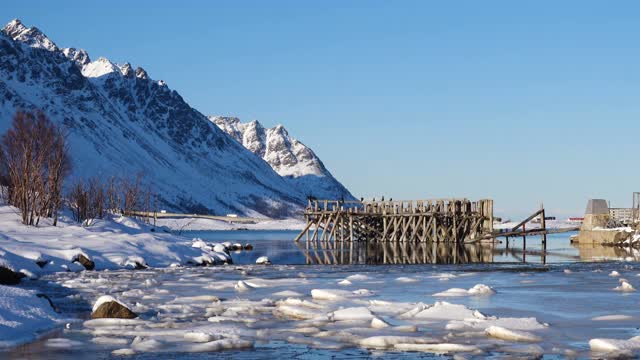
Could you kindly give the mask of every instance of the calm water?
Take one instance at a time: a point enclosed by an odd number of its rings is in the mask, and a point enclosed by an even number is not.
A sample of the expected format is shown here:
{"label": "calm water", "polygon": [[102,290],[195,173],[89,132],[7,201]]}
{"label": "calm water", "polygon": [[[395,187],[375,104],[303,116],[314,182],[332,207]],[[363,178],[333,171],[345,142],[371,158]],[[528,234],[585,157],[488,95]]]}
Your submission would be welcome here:
{"label": "calm water", "polygon": [[[184,236],[215,242],[250,243],[254,245],[254,251],[244,251],[233,254],[234,264],[253,264],[258,257],[267,255],[274,264],[403,264],[434,263],[433,248],[422,245],[415,247],[400,244],[370,245],[366,249],[359,247],[352,248],[346,243],[342,249],[331,249],[321,246],[307,248],[304,239],[297,244],[292,241],[298,233],[297,231],[195,231],[183,233]],[[524,263],[540,264],[545,262],[550,264],[591,261],[640,259],[638,252],[631,249],[572,245],[568,238],[575,233],[548,234],[546,256],[543,256],[540,236],[528,236],[526,242],[526,251],[524,251],[522,238],[511,238],[508,247],[504,238],[494,244],[482,244],[468,245],[457,250],[457,262],[452,256],[456,252],[442,244],[436,249],[436,264],[469,263]]]}
{"label": "calm water", "polygon": [[[637,324],[640,319],[638,292],[622,293],[614,290],[620,279],[608,275],[614,270],[636,287],[640,289],[640,269],[633,250],[606,248],[580,248],[570,245],[569,234],[549,235],[545,265],[540,253],[540,237],[528,237],[527,252],[523,252],[521,239],[513,239],[508,248],[505,243],[468,247],[458,252],[460,265],[442,264],[368,265],[384,259],[407,263],[421,262],[425,252],[412,253],[406,249],[368,249],[356,252],[354,265],[307,265],[310,256],[302,242],[299,248],[292,241],[297,232],[283,231],[218,231],[214,232],[193,232],[187,235],[217,242],[227,241],[253,244],[255,250],[233,253],[234,266],[53,274],[42,281],[29,284],[50,295],[66,315],[87,317],[93,301],[100,295],[111,294],[134,306],[142,320],[139,324],[99,327],[90,323],[74,322],[69,329],[55,331],[38,341],[4,353],[0,357],[46,359],[111,358],[114,350],[124,348],[137,350],[126,358],[144,359],[168,358],[181,359],[227,358],[232,359],[277,358],[311,359],[380,357],[393,359],[442,358],[434,354],[367,348],[357,344],[361,339],[376,335],[404,336],[436,339],[443,342],[477,346],[477,351],[463,354],[465,358],[610,358],[610,354],[591,353],[588,344],[590,339],[601,337],[627,339],[640,334]],[[466,330],[454,330],[451,319],[423,320],[398,316],[397,310],[415,303],[433,304],[442,300],[501,319],[512,318],[525,324],[528,317],[549,327],[531,330],[541,340],[534,343],[521,343],[488,338],[483,331],[472,331],[474,323],[465,324]],[[377,316],[399,328],[371,329],[368,322],[348,321],[310,321],[278,315],[283,305],[277,301],[289,297],[314,302],[320,308],[309,310],[324,314],[346,307],[368,307]],[[253,348],[191,354],[193,343],[182,338],[186,332],[202,332],[245,339],[253,343]],[[433,295],[451,288],[469,289],[476,284],[484,284],[496,290],[495,295],[442,298]],[[311,299],[312,289],[333,289],[355,295],[333,301]],[[317,249],[321,261],[338,262],[342,251]],[[274,266],[252,266],[258,256],[269,256]],[[223,301],[215,305],[202,295],[220,297]],[[237,288],[239,281],[249,286],[249,290]],[[618,316],[597,321],[597,317],[606,315]],[[437,261],[450,262],[449,258],[436,256]],[[414,325],[416,331],[399,330]],[[105,339],[121,343],[106,344]],[[62,342],[64,347],[51,347]]]}

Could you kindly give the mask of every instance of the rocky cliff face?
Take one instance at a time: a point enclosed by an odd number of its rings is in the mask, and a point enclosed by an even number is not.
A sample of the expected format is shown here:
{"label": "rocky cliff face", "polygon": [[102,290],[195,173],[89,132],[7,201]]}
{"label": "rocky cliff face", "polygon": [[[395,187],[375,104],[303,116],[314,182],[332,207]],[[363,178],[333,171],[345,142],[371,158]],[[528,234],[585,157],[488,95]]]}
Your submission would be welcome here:
{"label": "rocky cliff face", "polygon": [[295,188],[300,189],[307,195],[320,199],[341,199],[350,200],[354,199],[347,189],[333,177],[316,154],[308,147],[298,140],[290,136],[287,130],[281,125],[271,128],[265,128],[256,120],[246,123],[241,123],[239,119],[234,117],[217,117],[209,116],[209,119],[246,148],[263,159],[280,175],[286,177]]}
{"label": "rocky cliff face", "polygon": [[85,51],[72,48],[60,48],[37,28],[24,26],[19,20],[13,20],[0,33],[0,133],[4,133],[9,126],[13,115],[19,109],[41,109],[54,121],[67,128],[74,168],[72,176],[133,176],[142,171],[145,181],[159,194],[162,207],[177,211],[223,213],[231,212],[248,215],[281,217],[296,214],[306,201],[306,189],[292,188],[290,180],[279,175],[259,156],[245,148],[184,101],[178,92],[172,90],[161,80],[153,80],[144,69],[127,64],[119,65],[101,57],[93,62]]}

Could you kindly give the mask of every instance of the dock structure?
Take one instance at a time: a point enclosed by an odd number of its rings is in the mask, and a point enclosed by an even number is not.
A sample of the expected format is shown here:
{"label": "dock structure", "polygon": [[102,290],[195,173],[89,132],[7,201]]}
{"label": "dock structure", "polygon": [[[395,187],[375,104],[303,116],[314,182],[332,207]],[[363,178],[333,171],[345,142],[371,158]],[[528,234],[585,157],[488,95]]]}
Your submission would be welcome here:
{"label": "dock structure", "polygon": [[312,245],[334,249],[341,248],[345,245],[361,242],[374,243],[402,243],[407,244],[430,243],[444,243],[461,244],[466,241],[480,239],[487,234],[493,233],[493,201],[489,199],[474,201],[463,199],[432,199],[428,200],[392,201],[350,201],[328,200],[309,200],[305,213],[307,225],[294,241],[298,242],[304,237],[308,247]]}

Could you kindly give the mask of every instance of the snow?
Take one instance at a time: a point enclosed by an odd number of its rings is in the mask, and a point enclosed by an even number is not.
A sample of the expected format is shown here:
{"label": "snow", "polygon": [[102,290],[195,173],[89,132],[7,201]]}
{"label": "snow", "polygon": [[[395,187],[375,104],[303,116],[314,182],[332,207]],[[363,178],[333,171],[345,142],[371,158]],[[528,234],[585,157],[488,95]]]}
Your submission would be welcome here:
{"label": "snow", "polygon": [[359,321],[369,321],[375,318],[369,309],[365,307],[354,307],[352,308],[347,308],[334,311],[334,312],[328,317],[334,321],[356,320]]}
{"label": "snow", "polygon": [[113,73],[119,70],[118,66],[114,64],[110,61],[103,57],[101,57],[95,61],[89,63],[85,65],[82,69],[82,74],[86,77],[93,78],[97,78],[108,74]]}
{"label": "snow", "polygon": [[264,128],[262,124],[255,120],[248,123],[241,123],[237,117],[208,116],[209,120],[249,150],[267,162],[277,174],[283,177],[306,194],[310,194],[320,199],[333,199],[356,200],[343,185],[335,179],[315,153],[308,147],[298,140],[289,135],[288,131],[281,125],[270,128]]}
{"label": "snow", "polygon": [[[327,177],[303,176],[297,179],[280,175],[261,157],[251,152],[224,132],[198,111],[190,106],[178,92],[169,88],[162,80],[152,80],[142,68],[136,68],[134,77],[130,65],[120,66],[103,57],[89,63],[89,54],[70,48],[61,50],[36,27],[27,28],[18,21],[12,21],[0,35],[5,50],[0,55],[0,80],[4,102],[0,102],[0,133],[4,133],[10,125],[10,120],[18,109],[37,108],[50,115],[53,121],[69,129],[68,142],[73,164],[72,178],[85,177],[132,176],[144,172],[144,186],[149,185],[169,211],[192,212],[195,207],[211,214],[237,214],[242,216],[280,218],[292,217],[302,209],[313,185],[336,198],[349,192],[338,182]],[[303,160],[306,153],[294,146],[292,154]]]}
{"label": "snow", "polygon": [[130,309],[130,307],[125,304],[112,296],[108,295],[103,295],[97,299],[92,308],[92,312],[94,312],[99,309],[102,304],[110,302],[115,302],[128,309]]}
{"label": "snow", "polygon": [[[90,227],[81,226],[63,214],[56,227],[50,225],[51,219],[42,219],[40,227],[28,227],[21,224],[16,208],[0,204],[0,256],[11,269],[20,270],[34,277],[57,271],[82,271],[85,267],[73,261],[81,254],[93,261],[97,270],[135,267],[137,263],[154,267],[166,267],[173,263],[185,264],[203,256],[215,256],[219,263],[228,256],[194,247],[189,239],[162,232],[151,232],[149,226],[129,218],[118,216],[110,216],[102,220],[98,220]],[[44,259],[49,262],[42,268],[35,263]]]}
{"label": "snow", "polygon": [[627,292],[632,292],[637,290],[630,284],[630,283],[625,280],[623,280],[621,279],[620,285],[613,289],[616,291]]}
{"label": "snow", "polygon": [[540,337],[528,332],[512,330],[503,327],[497,326],[491,326],[484,330],[488,335],[494,338],[510,341],[523,342],[539,342],[543,340]]}
{"label": "snow", "polygon": [[64,320],[55,313],[46,299],[37,297],[35,291],[0,285],[0,348],[14,346],[34,340],[43,332],[61,324]]}
{"label": "snow", "polygon": [[279,220],[265,219],[257,219],[253,222],[239,222],[202,218],[159,218],[156,222],[157,226],[166,228],[171,230],[186,231],[226,230],[302,230],[307,225],[303,220],[295,218],[291,218]]}
{"label": "snow", "polygon": [[626,340],[611,339],[601,338],[592,339],[589,341],[589,345],[592,351],[599,352],[616,352],[628,350],[636,350],[640,349],[640,336],[636,336]]}
{"label": "snow", "polygon": [[434,297],[449,297],[466,296],[487,295],[491,295],[495,294],[495,290],[488,286],[483,284],[477,284],[468,290],[459,288],[452,288],[445,291],[433,294]]}

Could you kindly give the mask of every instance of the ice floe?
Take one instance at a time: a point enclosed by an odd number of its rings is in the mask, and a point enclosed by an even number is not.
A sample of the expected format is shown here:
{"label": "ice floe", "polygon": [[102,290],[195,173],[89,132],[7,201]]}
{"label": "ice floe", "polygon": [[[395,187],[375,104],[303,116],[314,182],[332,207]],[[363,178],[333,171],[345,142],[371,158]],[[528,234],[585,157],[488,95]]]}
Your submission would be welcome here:
{"label": "ice floe", "polygon": [[449,297],[466,296],[487,295],[491,295],[495,294],[495,290],[488,286],[483,284],[477,284],[468,290],[459,288],[452,288],[445,291],[433,294],[434,297]]}

